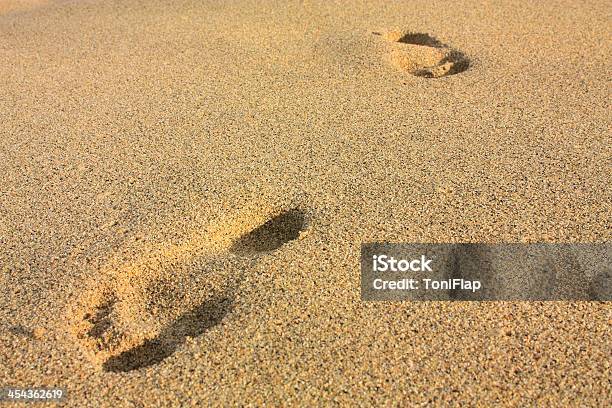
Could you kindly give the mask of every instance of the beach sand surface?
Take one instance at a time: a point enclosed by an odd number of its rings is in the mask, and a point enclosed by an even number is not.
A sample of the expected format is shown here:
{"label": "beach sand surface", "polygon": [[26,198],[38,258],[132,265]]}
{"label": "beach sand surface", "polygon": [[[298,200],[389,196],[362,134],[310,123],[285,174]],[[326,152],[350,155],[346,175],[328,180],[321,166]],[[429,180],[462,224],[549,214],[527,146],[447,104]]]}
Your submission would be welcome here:
{"label": "beach sand surface", "polygon": [[612,406],[610,322],[610,302],[363,302],[360,298],[359,252],[364,242],[605,242],[611,238],[610,137],[610,3],[606,1],[400,1],[76,1],[0,2],[0,385],[64,387],[68,392],[65,406],[177,406],[181,404],[312,406],[316,404],[518,406]]}

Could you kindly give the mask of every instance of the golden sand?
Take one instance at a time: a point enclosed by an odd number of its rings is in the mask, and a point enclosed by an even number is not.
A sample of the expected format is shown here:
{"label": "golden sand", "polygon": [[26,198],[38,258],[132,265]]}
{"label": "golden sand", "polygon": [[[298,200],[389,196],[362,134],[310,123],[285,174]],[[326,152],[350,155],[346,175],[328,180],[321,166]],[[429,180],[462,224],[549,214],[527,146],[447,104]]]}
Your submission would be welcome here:
{"label": "golden sand", "polygon": [[0,1],[0,284],[0,385],[65,387],[67,406],[289,405],[350,404],[385,406],[412,405],[611,406],[610,304],[606,302],[421,302],[369,303],[360,300],[359,251],[363,242],[589,242],[610,240],[610,23],[609,2],[550,2],[314,1],[292,2],[244,1]]}

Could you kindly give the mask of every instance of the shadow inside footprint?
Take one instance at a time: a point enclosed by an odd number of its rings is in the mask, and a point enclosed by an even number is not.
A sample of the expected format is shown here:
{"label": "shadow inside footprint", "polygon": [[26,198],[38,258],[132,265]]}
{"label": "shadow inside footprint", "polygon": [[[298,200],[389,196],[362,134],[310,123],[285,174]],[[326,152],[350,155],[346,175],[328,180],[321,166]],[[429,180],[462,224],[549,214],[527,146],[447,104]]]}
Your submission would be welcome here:
{"label": "shadow inside footprint", "polygon": [[297,209],[291,209],[271,219],[264,224],[238,239],[229,250],[237,255],[246,256],[255,255],[259,253],[263,253],[270,252],[279,248],[287,242],[297,239],[306,226],[306,221],[304,213]]}
{"label": "shadow inside footprint", "polygon": [[427,46],[437,48],[441,48],[446,46],[437,39],[425,33],[408,33],[398,38],[397,42],[416,45]]}
{"label": "shadow inside footprint", "polygon": [[225,296],[210,299],[199,306],[185,313],[167,327],[155,338],[146,341],[142,344],[109,359],[102,365],[105,372],[126,372],[151,366],[159,363],[171,355],[185,342],[187,337],[198,337],[206,331],[220,323],[231,309],[232,305],[232,297]]}

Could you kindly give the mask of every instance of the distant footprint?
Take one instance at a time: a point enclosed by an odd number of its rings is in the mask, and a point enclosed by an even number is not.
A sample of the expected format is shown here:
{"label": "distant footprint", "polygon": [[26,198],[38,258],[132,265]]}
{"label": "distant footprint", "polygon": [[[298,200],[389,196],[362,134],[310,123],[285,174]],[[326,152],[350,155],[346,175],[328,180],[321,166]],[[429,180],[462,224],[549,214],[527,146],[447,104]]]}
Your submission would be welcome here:
{"label": "distant footprint", "polygon": [[211,235],[196,234],[180,244],[170,244],[151,249],[151,254],[113,269],[107,281],[94,283],[92,289],[83,294],[76,309],[69,313],[69,318],[73,321],[72,330],[78,341],[92,357],[93,362],[107,372],[126,372],[155,365],[172,355],[187,339],[199,336],[222,321],[231,309],[241,276],[241,270],[252,265],[252,260],[276,250],[300,236],[307,226],[305,212],[295,208],[266,215],[243,216],[216,229]]}
{"label": "distant footprint", "polygon": [[384,33],[372,33],[381,36],[391,43],[391,52],[389,58],[391,64],[402,70],[410,73],[415,76],[427,78],[438,78],[460,73],[468,69],[470,64],[469,60],[463,53],[448,46],[426,33],[417,33],[401,31],[391,31]]}

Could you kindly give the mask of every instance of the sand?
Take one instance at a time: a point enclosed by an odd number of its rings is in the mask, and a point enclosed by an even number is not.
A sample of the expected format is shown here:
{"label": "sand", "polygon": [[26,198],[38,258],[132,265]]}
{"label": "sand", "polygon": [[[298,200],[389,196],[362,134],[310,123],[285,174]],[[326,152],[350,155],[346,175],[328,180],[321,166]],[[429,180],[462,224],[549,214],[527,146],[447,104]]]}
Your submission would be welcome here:
{"label": "sand", "polygon": [[0,385],[64,387],[69,393],[64,406],[295,405],[329,405],[608,406],[612,403],[610,302],[362,302],[359,295],[359,249],[362,242],[606,242],[611,238],[610,139],[610,9],[606,1],[496,2],[378,1],[185,1],[86,1],[0,2]]}

